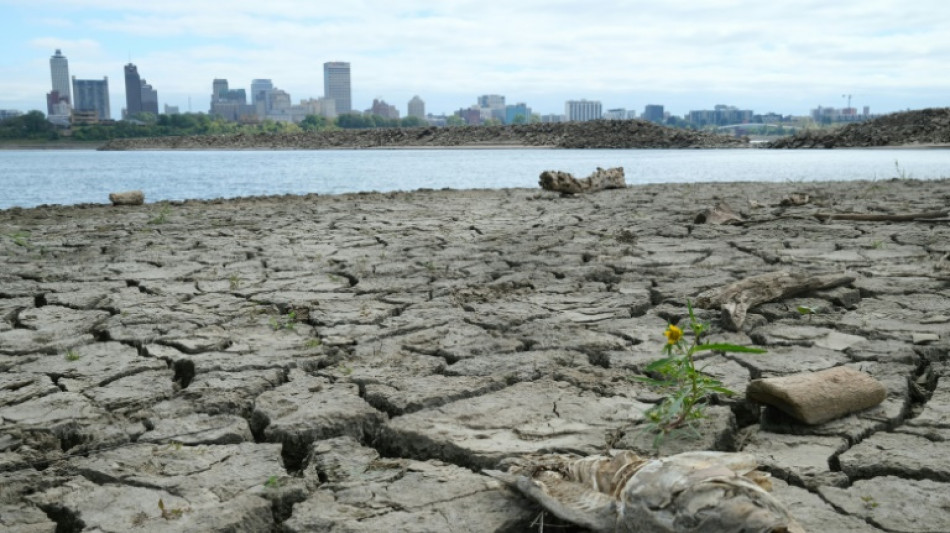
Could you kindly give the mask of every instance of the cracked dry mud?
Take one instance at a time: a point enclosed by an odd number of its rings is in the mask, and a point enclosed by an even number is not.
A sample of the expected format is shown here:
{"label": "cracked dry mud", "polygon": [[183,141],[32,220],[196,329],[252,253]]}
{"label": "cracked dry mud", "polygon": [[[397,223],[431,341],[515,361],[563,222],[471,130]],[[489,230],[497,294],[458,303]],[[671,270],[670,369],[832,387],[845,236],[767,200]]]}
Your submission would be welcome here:
{"label": "cracked dry mud", "polygon": [[[486,190],[259,198],[114,208],[103,205],[0,210],[0,529],[7,531],[536,531],[539,508],[480,472],[509,457],[540,451],[600,452],[611,434],[615,446],[649,452],[649,439],[629,428],[659,394],[627,379],[659,356],[666,323],[684,318],[687,298],[745,277],[775,270],[855,273],[853,284],[754,307],[741,332],[725,332],[714,310],[698,310],[713,326],[713,340],[765,346],[768,354],[712,354],[701,363],[739,394],[711,408],[700,438],[666,441],[665,454],[696,448],[753,452],[776,479],[775,494],[810,531],[946,532],[950,527],[950,226],[946,221],[872,222],[815,219],[816,212],[909,213],[944,209],[950,202],[950,180],[838,183],[653,185],[572,197],[534,190]],[[859,368],[887,385],[887,400],[873,409],[809,428],[749,405],[741,395],[750,379],[839,366]],[[694,224],[697,213],[723,199],[746,218],[740,226]],[[781,206],[781,201],[796,192],[810,195],[807,205]]]}

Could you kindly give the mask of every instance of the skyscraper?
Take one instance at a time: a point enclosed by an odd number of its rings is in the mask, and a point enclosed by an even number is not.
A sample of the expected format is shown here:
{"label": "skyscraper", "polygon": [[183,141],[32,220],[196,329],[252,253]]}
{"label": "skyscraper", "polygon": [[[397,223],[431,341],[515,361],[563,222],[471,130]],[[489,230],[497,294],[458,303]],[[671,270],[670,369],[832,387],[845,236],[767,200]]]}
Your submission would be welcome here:
{"label": "skyscraper", "polygon": [[101,80],[83,80],[73,77],[72,82],[75,99],[74,109],[77,111],[95,111],[99,120],[106,120],[111,118],[108,85],[108,76]]}
{"label": "skyscraper", "polygon": [[[47,96],[48,110],[48,114],[53,115],[68,114],[68,106],[72,103],[72,99],[67,57],[63,56],[60,49],[56,49],[54,54],[50,59],[52,90]],[[66,104],[65,107],[58,104]]]}
{"label": "skyscraper", "polygon": [[408,103],[408,116],[411,116],[423,119],[425,118],[425,104],[423,100],[416,94]]}
{"label": "skyscraper", "polygon": [[157,116],[159,114],[158,109],[158,99],[157,92],[150,84],[146,83],[145,79],[141,79],[141,91],[142,111],[153,114]]}
{"label": "skyscraper", "polygon": [[590,101],[584,99],[580,100],[575,100],[567,101],[565,105],[565,115],[567,121],[585,121],[596,120],[602,118],[602,105],[600,101]]}
{"label": "skyscraper", "polygon": [[126,104],[126,116],[130,117],[143,111],[142,104],[142,82],[135,65],[131,63],[124,66],[125,78]]}
{"label": "skyscraper", "polygon": [[342,115],[352,111],[350,65],[348,62],[328,62],[324,64],[324,96],[335,101],[336,113]]}

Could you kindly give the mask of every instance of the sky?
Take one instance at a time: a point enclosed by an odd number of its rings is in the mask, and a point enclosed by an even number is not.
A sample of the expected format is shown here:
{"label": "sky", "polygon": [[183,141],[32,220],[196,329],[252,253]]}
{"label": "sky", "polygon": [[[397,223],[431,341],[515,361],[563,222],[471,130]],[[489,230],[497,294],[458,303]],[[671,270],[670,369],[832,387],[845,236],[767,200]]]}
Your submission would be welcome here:
{"label": "sky", "polygon": [[950,3],[945,0],[667,0],[661,1],[467,0],[308,0],[159,0],[0,0],[0,109],[46,110],[45,94],[51,90],[49,59],[57,48],[68,58],[70,75],[82,79],[109,79],[112,115],[118,119],[125,104],[123,66],[130,61],[158,92],[159,104],[178,106],[181,111],[208,112],[213,78],[228,78],[231,88],[250,88],[251,79],[268,78],[294,100],[323,97],[323,62],[350,62],[353,108],[368,109],[376,97],[406,113],[407,102],[416,94],[426,102],[426,113],[449,113],[474,105],[479,94],[502,94],[509,104],[524,102],[537,114],[563,113],[566,100],[599,100],[605,109],[624,108],[641,112],[646,104],[659,104],[675,115],[723,104],[764,113],[803,115],[816,107],[844,107],[848,104],[877,113],[950,105]]}

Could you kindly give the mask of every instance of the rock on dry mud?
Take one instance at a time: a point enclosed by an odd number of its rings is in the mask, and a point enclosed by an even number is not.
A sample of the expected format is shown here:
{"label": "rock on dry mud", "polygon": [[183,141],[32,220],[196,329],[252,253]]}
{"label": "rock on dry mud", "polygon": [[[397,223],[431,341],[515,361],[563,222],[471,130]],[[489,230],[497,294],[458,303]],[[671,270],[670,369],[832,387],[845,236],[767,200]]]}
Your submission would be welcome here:
{"label": "rock on dry mud", "polygon": [[[662,453],[704,449],[751,452],[776,479],[776,495],[810,531],[945,532],[950,524],[950,448],[950,225],[944,220],[873,221],[816,219],[815,213],[847,212],[893,214],[939,210],[950,204],[950,180],[840,183],[645,185],[570,197],[538,190],[485,190],[258,198],[136,206],[50,206],[0,211],[0,529],[7,531],[527,531],[541,510],[479,471],[526,453],[600,453],[608,444],[649,454],[652,439],[636,427],[660,393],[630,379],[659,356],[668,322],[685,323],[687,300],[750,277],[778,271],[852,276],[846,285],[781,297],[752,307],[738,332],[724,329],[717,309],[695,311],[712,325],[710,341],[760,345],[767,354],[707,354],[699,364],[739,394],[717,398],[698,436],[669,440]],[[749,381],[839,367],[865,372],[887,388],[881,405],[810,427],[745,400]],[[696,223],[698,213],[726,201],[743,223],[720,225]]]}

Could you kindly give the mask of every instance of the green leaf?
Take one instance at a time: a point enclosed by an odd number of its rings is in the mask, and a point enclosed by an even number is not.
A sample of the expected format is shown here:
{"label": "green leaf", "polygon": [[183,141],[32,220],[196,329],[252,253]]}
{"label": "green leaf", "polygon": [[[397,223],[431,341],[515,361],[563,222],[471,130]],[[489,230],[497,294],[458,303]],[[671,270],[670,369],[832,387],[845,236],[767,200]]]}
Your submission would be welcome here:
{"label": "green leaf", "polygon": [[706,351],[720,351],[727,352],[750,353],[764,353],[768,352],[764,349],[750,347],[730,344],[704,344],[695,347],[693,352]]}
{"label": "green leaf", "polygon": [[710,386],[712,387],[708,387],[708,390],[725,394],[730,396],[735,394],[735,392],[727,388],[718,386]]}
{"label": "green leaf", "polygon": [[656,360],[646,367],[646,371],[658,371],[676,360],[676,358],[671,357],[667,358]]}

